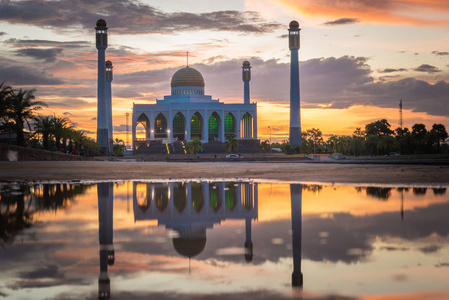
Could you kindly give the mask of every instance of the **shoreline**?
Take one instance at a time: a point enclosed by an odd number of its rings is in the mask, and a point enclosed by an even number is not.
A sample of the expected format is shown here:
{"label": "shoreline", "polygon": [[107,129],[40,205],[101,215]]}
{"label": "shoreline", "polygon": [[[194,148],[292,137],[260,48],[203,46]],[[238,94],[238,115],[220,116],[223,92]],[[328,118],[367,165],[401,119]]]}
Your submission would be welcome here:
{"label": "shoreline", "polygon": [[427,165],[401,165],[316,163],[291,162],[287,163],[267,162],[163,162],[121,162],[99,161],[76,161],[72,162],[64,161],[16,161],[14,162],[0,162],[0,181],[96,181],[121,181],[178,180],[231,180],[242,180],[246,179],[260,182],[264,181],[275,182],[291,182],[349,185],[390,185],[449,187],[449,166]]}

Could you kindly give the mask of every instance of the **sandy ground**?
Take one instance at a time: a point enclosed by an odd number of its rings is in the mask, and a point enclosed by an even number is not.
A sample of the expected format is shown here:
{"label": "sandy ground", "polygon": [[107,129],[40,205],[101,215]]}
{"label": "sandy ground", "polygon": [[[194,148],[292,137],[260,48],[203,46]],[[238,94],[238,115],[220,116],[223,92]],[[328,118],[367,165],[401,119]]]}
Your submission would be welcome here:
{"label": "sandy ground", "polygon": [[21,180],[119,180],[146,179],[225,179],[230,178],[294,182],[314,182],[344,184],[374,184],[442,186],[449,187],[449,166],[383,165],[370,165],[307,163],[300,163],[290,162],[286,163],[272,162],[118,162],[102,161],[94,162],[90,161],[76,162],[31,162],[18,161],[14,162],[0,162],[0,181]]}

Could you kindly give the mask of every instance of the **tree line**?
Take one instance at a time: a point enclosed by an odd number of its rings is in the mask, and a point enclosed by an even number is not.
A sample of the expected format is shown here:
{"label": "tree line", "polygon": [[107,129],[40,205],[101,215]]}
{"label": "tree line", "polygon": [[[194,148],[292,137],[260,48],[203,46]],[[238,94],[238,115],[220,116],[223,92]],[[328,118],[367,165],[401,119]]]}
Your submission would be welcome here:
{"label": "tree line", "polygon": [[[393,131],[389,122],[385,118],[365,125],[364,131],[360,127],[356,128],[351,136],[347,135],[340,136],[334,135],[330,135],[325,141],[321,131],[317,128],[313,128],[302,132],[302,142],[301,146],[292,147],[286,140],[281,143],[275,143],[271,144],[271,148],[281,148],[284,153],[292,154],[297,153],[311,154],[332,153],[338,153],[357,156],[362,155],[379,155],[400,154],[405,155],[428,154],[449,154],[449,146],[446,142],[448,135],[444,124],[433,124],[432,128],[427,129],[425,125],[420,123],[414,124],[411,129],[398,127]],[[269,150],[270,146],[269,141],[261,142],[261,149],[265,151]]]}
{"label": "tree line", "polygon": [[2,141],[20,146],[69,153],[88,155],[96,155],[100,154],[100,148],[97,142],[87,136],[83,130],[77,129],[67,117],[47,116],[39,115],[37,112],[48,105],[44,102],[35,100],[34,89],[30,90],[14,89],[3,82],[0,85],[0,132]]}

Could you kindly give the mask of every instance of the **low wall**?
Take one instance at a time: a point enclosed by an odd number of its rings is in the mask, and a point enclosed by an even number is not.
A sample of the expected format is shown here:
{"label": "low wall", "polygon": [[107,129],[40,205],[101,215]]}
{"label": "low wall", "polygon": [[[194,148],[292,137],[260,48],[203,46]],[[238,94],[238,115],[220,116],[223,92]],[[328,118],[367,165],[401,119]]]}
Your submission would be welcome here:
{"label": "low wall", "polygon": [[98,160],[90,157],[84,157],[77,155],[67,154],[59,152],[48,151],[22,147],[1,143],[0,144],[0,161],[77,161],[94,160]]}

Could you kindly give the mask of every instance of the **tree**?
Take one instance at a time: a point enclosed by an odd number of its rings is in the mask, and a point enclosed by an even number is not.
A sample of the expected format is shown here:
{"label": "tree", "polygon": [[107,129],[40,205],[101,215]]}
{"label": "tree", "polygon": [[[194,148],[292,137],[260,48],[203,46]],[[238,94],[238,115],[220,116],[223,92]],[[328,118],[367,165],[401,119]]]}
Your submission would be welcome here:
{"label": "tree", "polygon": [[271,147],[270,146],[270,142],[268,140],[264,140],[266,141],[261,142],[259,146],[259,149],[262,151],[268,152],[269,151]]}
{"label": "tree", "polygon": [[407,127],[402,128],[398,127],[395,131],[396,132],[396,136],[395,137],[398,143],[399,143],[400,153],[403,154],[413,154],[414,150],[414,146],[413,141],[411,134],[411,133]]}
{"label": "tree", "polygon": [[226,136],[226,140],[224,144],[223,142],[223,147],[226,151],[227,152],[231,152],[238,151],[239,145],[239,141],[236,134],[231,134]]}
{"label": "tree", "polygon": [[41,135],[42,141],[42,145],[43,149],[48,150],[50,150],[50,143],[52,140],[53,131],[53,127],[52,116],[38,116],[34,118],[35,122],[34,127],[35,132],[34,134],[38,136]]}
{"label": "tree", "polygon": [[435,138],[437,146],[437,150],[438,154],[440,151],[440,147],[441,143],[445,143],[443,142],[448,138],[448,134],[444,125],[442,124],[433,124],[431,132],[432,136]]}
{"label": "tree", "polygon": [[4,86],[4,82],[3,82],[1,83],[0,84],[0,119],[3,119],[6,123],[7,121],[7,113],[9,105],[9,97],[11,96],[12,92],[12,90],[10,86]]}
{"label": "tree", "polygon": [[25,146],[24,129],[24,123],[27,123],[29,129],[30,127],[28,120],[35,118],[35,111],[36,111],[47,105],[47,104],[41,101],[34,101],[35,98],[34,94],[35,90],[24,90],[20,89],[17,91],[13,91],[8,99],[10,100],[7,114],[15,123],[16,136],[17,140],[17,145],[21,146]]}
{"label": "tree", "polygon": [[417,123],[412,126],[412,134],[413,142],[415,146],[415,150],[417,153],[421,153],[424,148],[425,140],[427,133],[427,131],[424,124],[420,123]]}
{"label": "tree", "polygon": [[189,151],[189,152],[195,156],[196,156],[196,153],[199,152],[203,151],[203,144],[200,139],[195,138],[194,139],[188,142],[187,143]]}
{"label": "tree", "polygon": [[322,133],[318,128],[314,128],[307,130],[307,135],[309,138],[309,140],[312,144],[313,142],[314,150],[314,154],[316,154],[316,146],[317,144],[321,144],[323,142]]}
{"label": "tree", "polygon": [[389,128],[391,127],[391,126],[386,119],[382,119],[365,125],[365,128],[366,136],[370,135],[374,135],[378,136],[383,135],[391,135],[395,132]]}
{"label": "tree", "polygon": [[114,143],[112,151],[113,151],[113,155],[118,156],[116,157],[121,156],[123,155],[123,151],[125,147],[125,144],[123,140],[116,138]]}
{"label": "tree", "polygon": [[53,133],[55,140],[55,146],[58,150],[59,149],[61,145],[61,140],[63,140],[62,147],[63,145],[64,151],[66,146],[66,144],[65,143],[69,135],[69,131],[67,129],[69,128],[69,124],[71,123],[69,119],[65,117],[58,117],[54,116],[52,120],[53,126]]}

